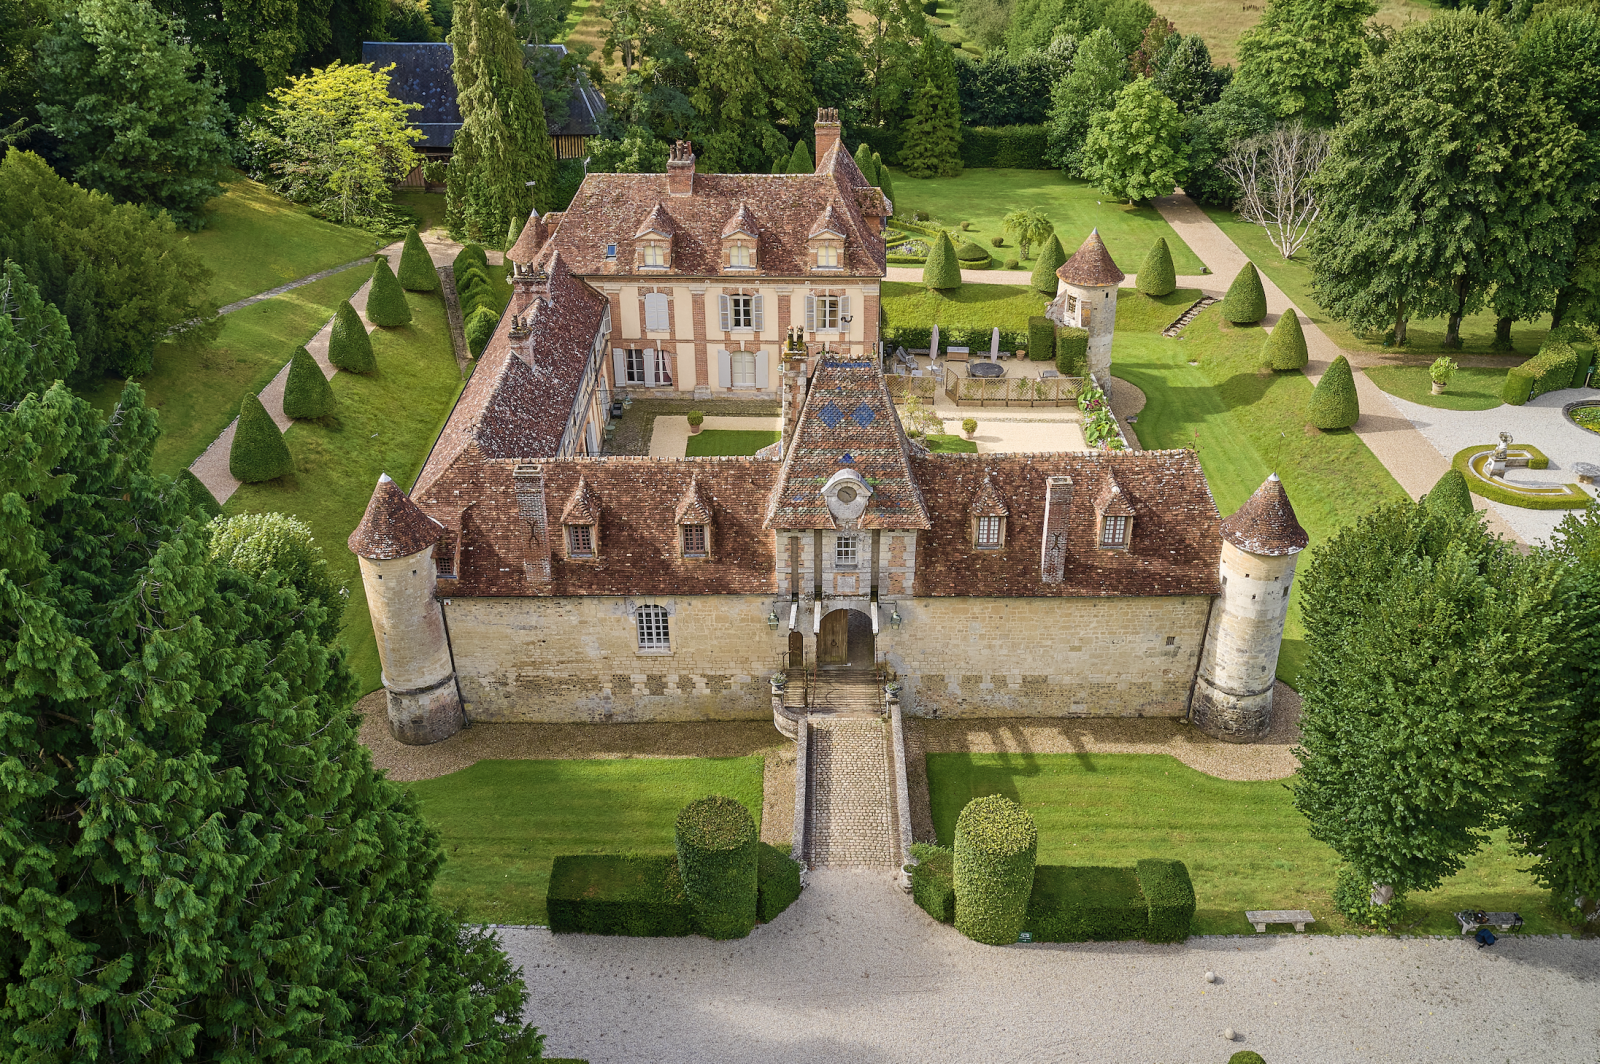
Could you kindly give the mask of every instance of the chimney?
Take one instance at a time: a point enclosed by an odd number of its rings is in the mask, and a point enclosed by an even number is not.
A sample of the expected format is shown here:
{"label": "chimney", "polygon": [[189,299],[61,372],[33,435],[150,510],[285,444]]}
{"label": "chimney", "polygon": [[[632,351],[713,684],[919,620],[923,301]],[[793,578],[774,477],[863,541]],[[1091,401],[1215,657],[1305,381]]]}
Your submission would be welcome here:
{"label": "chimney", "polygon": [[841,137],[841,128],[837,108],[819,108],[815,125],[816,166],[820,172],[824,156],[838,144]]}
{"label": "chimney", "polygon": [[1073,492],[1073,479],[1069,476],[1052,476],[1047,478],[1046,499],[1041,552],[1041,582],[1048,584],[1058,584],[1063,581],[1068,539],[1068,525]]}
{"label": "chimney", "polygon": [[519,516],[527,524],[529,536],[524,561],[524,574],[527,584],[535,586],[547,586],[551,580],[551,550],[548,534],[548,520],[542,467],[535,464],[522,463],[514,467],[513,476]]}
{"label": "chimney", "polygon": [[667,183],[669,196],[689,196],[693,194],[694,188],[695,164],[696,160],[690,142],[681,140],[676,142],[671,149],[667,167]]}

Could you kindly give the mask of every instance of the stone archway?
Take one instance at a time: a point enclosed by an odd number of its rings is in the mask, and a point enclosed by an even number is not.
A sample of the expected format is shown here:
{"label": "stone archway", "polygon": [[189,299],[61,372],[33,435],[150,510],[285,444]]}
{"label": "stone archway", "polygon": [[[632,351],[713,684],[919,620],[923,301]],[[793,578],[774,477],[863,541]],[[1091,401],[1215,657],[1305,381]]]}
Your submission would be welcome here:
{"label": "stone archway", "polygon": [[836,609],[824,615],[818,635],[816,661],[820,668],[870,668],[875,662],[875,641],[868,615],[858,610],[848,609]]}

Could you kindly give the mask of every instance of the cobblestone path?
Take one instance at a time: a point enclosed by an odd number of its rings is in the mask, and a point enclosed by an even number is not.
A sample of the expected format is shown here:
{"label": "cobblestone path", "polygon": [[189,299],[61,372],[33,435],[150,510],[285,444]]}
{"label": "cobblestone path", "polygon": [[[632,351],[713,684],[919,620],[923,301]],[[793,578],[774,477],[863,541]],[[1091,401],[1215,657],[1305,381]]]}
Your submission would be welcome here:
{"label": "cobblestone path", "polygon": [[893,865],[894,853],[890,819],[890,781],[885,749],[884,724],[880,719],[863,717],[831,718],[814,714],[810,720],[810,745],[809,760],[811,780],[809,850],[810,863],[819,866],[887,867]]}

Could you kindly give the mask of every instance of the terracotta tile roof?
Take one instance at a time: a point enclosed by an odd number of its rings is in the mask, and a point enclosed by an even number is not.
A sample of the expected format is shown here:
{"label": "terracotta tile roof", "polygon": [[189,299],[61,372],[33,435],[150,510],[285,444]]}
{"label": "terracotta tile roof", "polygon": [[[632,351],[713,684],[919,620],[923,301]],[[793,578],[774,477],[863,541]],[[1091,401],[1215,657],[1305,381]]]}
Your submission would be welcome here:
{"label": "terracotta tile roof", "polygon": [[677,524],[714,524],[714,512],[709,502],[699,490],[698,476],[691,476],[690,485],[680,499],[674,515]]}
{"label": "terracotta tile roof", "polygon": [[350,550],[359,556],[374,560],[390,560],[414,554],[439,540],[443,530],[442,525],[425,514],[386,473],[380,477],[361,522],[347,540]]}
{"label": "terracotta tile roof", "polygon": [[634,236],[638,238],[653,234],[672,237],[677,229],[662,203],[657,202],[641,224]]}
{"label": "terracotta tile roof", "polygon": [[1106,287],[1119,285],[1126,276],[1115,264],[1100,237],[1096,228],[1067,262],[1056,271],[1059,278],[1069,283],[1089,287]]}
{"label": "terracotta tile roof", "polygon": [[1222,535],[1233,545],[1252,554],[1267,556],[1281,556],[1299,552],[1308,545],[1309,537],[1298,521],[1277,473],[1273,473],[1241,507],[1222,522]]}
{"label": "terracotta tile roof", "polygon": [[808,237],[814,237],[824,234],[836,234],[843,237],[849,232],[832,199],[818,216],[808,232]]}
{"label": "terracotta tile roof", "polygon": [[[1176,451],[1000,455],[933,454],[913,459],[913,468],[933,518],[931,530],[919,538],[915,594],[931,596],[1052,596],[1206,595],[1219,593],[1220,519],[1198,460],[1192,451]],[[1071,476],[1074,490],[1067,518],[1068,547],[1061,584],[1040,581],[1046,477]],[[1112,470],[1135,516],[1128,550],[1103,550],[1096,547],[1094,503]],[[976,550],[970,543],[967,516],[987,477],[1009,508],[1005,547],[1000,550]]]}
{"label": "terracotta tile roof", "polygon": [[526,264],[532,263],[538,256],[548,235],[546,224],[535,211],[531,213],[518,239],[505,257],[514,262]]}
{"label": "terracotta tile roof", "polygon": [[1135,511],[1122,492],[1113,468],[1108,468],[1101,488],[1095,499],[1095,510],[1099,516],[1135,516]]}
{"label": "terracotta tile roof", "polygon": [[1009,516],[1009,510],[989,476],[985,476],[972,503],[970,512],[972,516],[995,516],[1002,517]]}
{"label": "terracotta tile roof", "polygon": [[753,236],[759,235],[759,230],[753,214],[746,203],[741,201],[739,208],[728,220],[724,226],[721,235],[727,237],[737,234],[742,234]]}
{"label": "terracotta tile roof", "polygon": [[[744,210],[761,238],[755,276],[809,276],[808,239],[820,212],[831,203],[846,239],[845,268],[827,276],[884,277],[886,251],[877,225],[868,225],[863,208],[884,203],[841,146],[825,153],[814,174],[695,174],[692,195],[669,196],[667,174],[589,174],[561,219],[545,218],[555,228],[550,239],[580,276],[631,274],[635,240],[642,222],[661,204],[675,230],[671,267],[650,275],[721,276],[722,239],[730,219]],[[606,245],[617,245],[616,260],[606,260]]]}
{"label": "terracotta tile roof", "polygon": [[766,527],[772,529],[832,528],[837,527],[820,490],[839,469],[854,468],[872,487],[871,499],[858,525],[865,529],[921,529],[930,527],[928,513],[911,471],[909,446],[889,395],[880,369],[874,360],[846,361],[824,356],[817,367],[769,505]]}
{"label": "terracotta tile roof", "polygon": [[598,523],[600,519],[600,507],[585,478],[580,475],[577,483],[566,503],[560,518],[561,524],[590,525]]}

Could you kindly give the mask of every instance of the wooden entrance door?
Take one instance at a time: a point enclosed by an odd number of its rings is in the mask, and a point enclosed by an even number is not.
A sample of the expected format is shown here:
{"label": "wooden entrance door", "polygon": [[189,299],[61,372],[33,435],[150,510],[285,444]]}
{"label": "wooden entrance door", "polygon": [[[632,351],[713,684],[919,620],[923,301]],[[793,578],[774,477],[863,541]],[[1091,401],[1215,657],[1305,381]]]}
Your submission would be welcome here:
{"label": "wooden entrance door", "polygon": [[823,617],[818,641],[817,662],[819,666],[841,666],[849,664],[849,610],[834,610]]}
{"label": "wooden entrance door", "polygon": [[793,670],[799,670],[804,667],[804,638],[801,632],[792,629],[788,636],[788,667]]}

